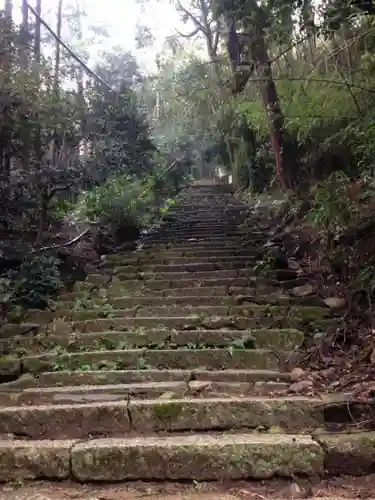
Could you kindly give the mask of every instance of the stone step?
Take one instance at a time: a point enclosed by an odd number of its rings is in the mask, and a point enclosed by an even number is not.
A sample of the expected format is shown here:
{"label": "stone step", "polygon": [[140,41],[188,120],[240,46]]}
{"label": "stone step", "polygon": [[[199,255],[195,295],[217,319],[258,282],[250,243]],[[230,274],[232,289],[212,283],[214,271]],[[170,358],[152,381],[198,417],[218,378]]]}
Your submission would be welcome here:
{"label": "stone step", "polygon": [[164,306],[156,305],[140,305],[124,309],[114,309],[109,313],[102,311],[100,306],[95,309],[90,309],[78,311],[66,309],[59,309],[55,311],[30,311],[27,316],[29,320],[40,324],[49,323],[56,319],[62,318],[66,322],[99,319],[108,316],[115,319],[120,318],[154,317],[159,318],[161,322],[164,317],[187,317],[195,321],[195,324],[200,324],[200,318],[202,325],[207,318],[221,316],[238,316],[260,318],[274,316],[281,316],[297,318],[308,323],[317,319],[322,319],[332,317],[332,310],[327,307],[311,306],[269,305],[248,304],[238,305],[198,306],[170,305]]}
{"label": "stone step", "polygon": [[159,226],[158,228],[151,232],[146,233],[146,236],[150,234],[154,234],[156,235],[162,232],[166,234],[172,233],[173,234],[195,233],[199,235],[204,234],[211,234],[215,236],[219,234],[222,235],[236,234],[244,232],[247,232],[243,224],[235,222],[218,224],[218,223],[207,224],[200,226],[193,222],[187,221],[182,224],[169,223],[165,223]]}
{"label": "stone step", "polygon": [[260,427],[268,429],[274,427],[280,432],[307,432],[324,426],[324,421],[321,400],[296,396],[285,398],[243,397],[201,398],[190,398],[167,400],[156,399],[115,401],[83,404],[54,404],[30,406],[13,406],[0,409],[0,434],[4,435],[26,436],[30,439],[87,439],[93,437],[124,437],[131,433],[153,434],[160,432],[217,431],[244,429],[254,430]]}
{"label": "stone step", "polygon": [[199,222],[196,217],[186,217],[182,218],[176,215],[168,219],[164,219],[158,227],[162,231],[167,230],[170,228],[177,230],[195,229],[200,230],[215,230],[220,233],[221,227],[225,229],[254,227],[253,225],[249,226],[249,221],[246,214],[238,214],[228,215],[218,214],[204,220],[204,221]]}
{"label": "stone step", "polygon": [[233,257],[204,259],[198,258],[181,258],[177,260],[168,259],[162,260],[163,259],[145,261],[140,263],[125,262],[112,268],[115,274],[119,274],[128,272],[132,273],[145,272],[161,273],[170,272],[186,272],[209,271],[232,269],[251,267],[255,265],[258,259],[253,256],[235,256]]}
{"label": "stone step", "polygon": [[[115,277],[111,281],[105,288],[107,294],[114,296],[126,295],[130,292],[136,292],[140,295],[149,294],[149,292],[160,292],[169,289],[184,288],[203,288],[226,287],[228,291],[231,289],[241,287],[252,287],[257,286],[262,292],[272,286],[275,292],[276,287],[282,287],[289,289],[306,283],[308,279],[302,278],[294,280],[289,280],[283,283],[279,281],[268,278],[251,276],[249,277],[212,277],[201,279],[192,276],[188,279],[154,279],[146,280],[134,279],[120,280]],[[97,290],[104,288],[104,286],[98,279],[99,283],[81,282],[76,282],[74,286],[74,292],[80,292],[91,291],[95,286]]]}
{"label": "stone step", "polygon": [[137,275],[138,273],[151,274],[189,273],[204,272],[214,272],[224,270],[229,270],[244,269],[250,267],[252,268],[256,263],[258,259],[249,257],[251,258],[234,258],[230,260],[211,262],[192,262],[178,263],[156,264],[151,262],[136,266],[132,265],[121,265],[113,268],[113,273],[117,276],[129,274],[133,275]]}
{"label": "stone step", "polygon": [[[117,281],[137,280],[144,281],[164,280],[171,281],[179,281],[185,279],[193,278],[197,280],[220,278],[231,278],[251,276],[256,276],[248,269],[235,269],[211,271],[179,272],[169,272],[168,268],[173,266],[165,266],[166,271],[157,273],[136,271],[138,272],[129,272],[117,273],[115,277]],[[110,278],[108,276],[101,274],[89,274],[86,279],[87,283],[99,285],[105,285]]]}
{"label": "stone step", "polygon": [[221,232],[211,231],[195,231],[193,227],[189,230],[180,230],[169,229],[166,231],[155,230],[154,232],[150,232],[142,236],[141,240],[155,239],[155,241],[164,239],[168,243],[172,243],[174,239],[180,237],[186,240],[190,239],[195,240],[211,240],[212,242],[223,243],[234,243],[238,240],[244,239],[255,244],[265,240],[266,238],[264,232],[254,232],[253,230],[245,228],[241,229],[237,229],[227,234],[222,234]]}
{"label": "stone step", "polygon": [[285,394],[291,385],[285,382],[233,382],[221,381],[197,380],[195,381],[180,381],[142,382],[126,384],[77,385],[60,387],[36,387],[8,390],[3,390],[0,386],[0,407],[5,407],[59,404],[76,404],[127,401],[131,398],[142,399],[160,399],[160,402],[185,398],[201,397],[210,398],[247,397],[257,395],[267,395],[267,390],[272,392],[275,397],[275,388]]}
{"label": "stone step", "polygon": [[130,255],[120,255],[122,254],[107,255],[102,258],[103,262],[109,265],[141,265],[145,263],[162,264],[174,262],[177,264],[184,263],[188,263],[193,261],[208,262],[221,262],[226,260],[237,259],[243,257],[251,259],[260,255],[263,250],[239,249],[221,249],[214,252],[207,250],[185,251],[176,252],[172,250],[163,250],[159,252],[135,252]]}
{"label": "stone step", "polygon": [[194,240],[182,242],[153,242],[141,241],[140,251],[147,253],[154,253],[163,251],[168,252],[189,252],[210,251],[212,255],[215,255],[217,251],[235,248],[240,249],[248,249],[255,250],[262,249],[263,242],[254,243],[246,240],[238,241],[220,241],[218,242],[206,240]]}
{"label": "stone step", "polygon": [[[139,280],[119,281],[112,281],[110,285],[105,289],[91,286],[84,282],[77,282],[76,291],[60,293],[59,298],[62,301],[75,301],[78,299],[86,299],[90,297],[101,297],[114,298],[128,295],[130,292],[136,296],[140,296],[144,295],[156,297],[207,296],[249,296],[260,297],[268,295],[272,301],[287,296],[289,289],[305,283],[305,281],[282,283],[271,280],[267,280],[260,278],[249,283],[247,278],[238,278],[236,279],[204,280],[203,284],[208,286],[199,286],[201,282],[193,280],[185,280],[173,283],[165,280],[156,280],[145,283],[140,283]],[[312,303],[316,300],[312,296]]]}
{"label": "stone step", "polygon": [[[340,318],[315,319],[307,322],[298,318],[281,316],[261,317],[229,316],[204,318],[200,317],[163,317],[103,318],[77,321],[73,322],[55,318],[52,322],[44,324],[36,323],[21,323],[13,324],[9,323],[0,327],[0,337],[4,339],[12,336],[23,335],[38,335],[50,334],[63,335],[100,332],[111,330],[118,331],[129,331],[142,328],[164,329],[168,331],[175,329],[192,330],[192,329],[207,330],[227,329],[246,330],[260,328],[293,328],[306,330],[306,326],[317,331],[324,331],[329,328],[336,328],[340,326]],[[0,373],[4,367],[5,361],[1,360]]]}
{"label": "stone step", "polygon": [[187,383],[191,381],[223,383],[239,383],[250,384],[255,392],[257,384],[263,384],[268,383],[273,384],[278,383],[291,384],[291,377],[289,373],[272,370],[258,370],[240,369],[212,370],[196,369],[192,370],[180,369],[144,369],[140,370],[99,370],[42,372],[35,376],[29,373],[22,374],[16,381],[0,384],[1,392],[11,392],[29,388],[57,387],[58,388],[65,386],[95,385],[138,384],[149,382],[183,382]]}
{"label": "stone step", "polygon": [[[216,288],[208,289],[211,295],[194,294],[194,289],[176,289],[174,294],[163,293],[163,295],[110,297],[107,298],[101,290],[102,295],[95,296],[95,293],[86,300],[82,299],[77,305],[77,300],[62,300],[56,301],[53,305],[53,309],[77,310],[90,309],[108,304],[115,309],[125,309],[138,306],[149,306],[153,305],[158,306],[176,306],[180,305],[189,306],[210,306],[250,304],[265,305],[289,305],[324,306],[323,300],[316,297],[295,297],[275,292],[268,295],[253,295],[249,293],[245,295],[237,292],[230,295],[225,295],[225,288],[221,287],[222,295],[217,294],[220,292]],[[250,293],[252,289],[244,289]],[[190,294],[182,292],[190,292]]]}
{"label": "stone step", "polygon": [[145,241],[142,242],[138,250],[135,251],[135,255],[145,255],[163,252],[167,253],[169,252],[173,253],[210,251],[213,256],[218,252],[224,250],[254,250],[258,250],[262,248],[261,244],[257,243],[249,242],[245,240],[240,242],[233,241],[218,242],[201,240],[199,241],[193,239],[192,241],[187,241],[183,243],[179,242],[171,242],[155,243],[149,248],[145,245]]}
{"label": "stone step", "polygon": [[[182,329],[186,330],[193,329],[213,330],[227,328],[225,329],[245,330],[259,328],[295,328],[299,329],[307,325],[311,328],[319,330],[323,330],[339,325],[339,320],[335,318],[321,319],[316,319],[309,322],[292,316],[288,317],[283,315],[279,316],[249,317],[241,316],[234,317],[232,316],[199,317],[194,316],[172,317],[151,317],[107,318],[91,319],[71,322],[57,319],[49,324],[41,325],[36,324],[36,332],[44,333],[43,332],[59,334],[80,333],[88,332],[90,333],[101,332],[109,330],[126,331],[136,328],[164,328],[168,330],[175,329]],[[13,334],[18,335],[23,331],[23,324],[19,325],[12,325],[11,330]],[[7,333],[9,337],[9,329]]]}
{"label": "stone step", "polygon": [[302,331],[294,329],[256,329],[249,331],[225,330],[193,330],[173,331],[153,329],[142,329],[128,332],[112,331],[92,333],[86,333],[79,335],[54,334],[33,336],[17,336],[7,339],[0,340],[0,349],[3,354],[33,354],[58,349],[55,353],[95,350],[110,350],[147,347],[152,348],[173,348],[187,346],[217,347],[258,348],[279,348],[290,350],[299,348],[303,343],[304,335]]}
{"label": "stone step", "polygon": [[236,245],[241,246],[242,244],[251,245],[255,248],[259,246],[267,241],[264,235],[257,237],[250,234],[242,233],[227,235],[213,235],[205,234],[207,235],[193,233],[175,234],[169,232],[164,234],[150,235],[142,238],[141,243],[150,245],[151,244],[169,244],[175,246],[181,245],[185,246],[186,243],[205,244],[213,244],[226,246],[227,245]]}
{"label": "stone step", "polygon": [[[199,434],[101,439],[91,439],[84,442],[77,442],[73,440],[51,441],[46,440],[30,441],[4,441],[0,443],[1,462],[0,481],[25,480],[47,478],[51,480],[59,480],[71,478],[83,483],[98,482],[114,482],[134,480],[151,481],[155,480],[172,481],[184,480],[205,481],[213,480],[221,482],[226,480],[247,479],[268,480],[275,477],[288,479],[301,476],[314,478],[337,471],[340,465],[345,462],[343,449],[336,442],[324,437],[322,446],[309,435],[266,434],[256,433],[226,433],[210,435]],[[351,449],[362,465],[365,453],[360,447],[361,442],[356,435],[350,438]],[[354,464],[345,470],[360,470]],[[335,464],[330,460],[331,456],[338,459]]]}
{"label": "stone step", "polygon": [[[185,297],[183,296],[206,297],[229,296],[232,294],[246,296],[251,296],[257,292],[273,294],[272,298],[279,297],[282,292],[275,291],[275,287],[265,287],[258,289],[247,287],[233,287],[228,290],[225,286],[205,287],[196,287],[186,288],[169,288],[162,290],[145,289],[144,293],[149,297],[157,298],[158,301],[165,297]],[[109,300],[115,299],[122,296],[126,290],[122,283],[120,286],[110,287],[107,289],[95,289],[91,292],[66,292],[59,295],[59,302],[72,302],[76,303],[78,299],[88,299],[92,297],[94,300],[104,296]]]}
{"label": "stone step", "polygon": [[290,353],[277,352],[267,349],[229,349],[225,348],[211,349],[191,349],[182,348],[178,349],[160,349],[156,350],[134,349],[69,353],[63,354],[48,353],[31,356],[25,356],[19,359],[23,372],[36,374],[48,371],[66,370],[129,369],[146,369],[150,368],[167,369],[190,369],[208,368],[214,370],[227,369],[279,370],[285,356],[286,360]]}
{"label": "stone step", "polygon": [[[203,271],[194,270],[188,271],[173,271],[180,266],[169,266],[163,266],[165,271],[158,270],[157,272],[144,272],[140,271],[132,272],[130,268],[126,272],[116,273],[115,277],[117,281],[136,280],[148,281],[151,280],[161,280],[178,281],[191,278],[198,280],[228,278],[238,278],[245,277],[249,279],[253,278],[257,278],[257,274],[253,269],[253,264],[248,268],[244,268],[240,267],[231,269],[229,265],[224,267],[228,269],[215,269]],[[286,269],[268,271],[267,276],[268,279],[287,280],[297,279],[297,271]],[[86,281],[88,283],[105,286],[111,278],[107,275],[99,274],[91,274],[87,276]],[[204,268],[215,267],[219,267],[215,264],[206,264]]]}

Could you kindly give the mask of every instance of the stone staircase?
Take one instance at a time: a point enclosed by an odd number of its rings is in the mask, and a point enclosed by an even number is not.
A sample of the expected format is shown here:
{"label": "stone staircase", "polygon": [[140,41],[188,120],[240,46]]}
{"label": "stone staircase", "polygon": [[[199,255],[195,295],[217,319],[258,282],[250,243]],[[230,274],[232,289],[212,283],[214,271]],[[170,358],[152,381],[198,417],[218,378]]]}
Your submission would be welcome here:
{"label": "stone staircase", "polygon": [[270,272],[266,277],[255,276],[254,265],[263,255],[266,238],[263,216],[253,212],[236,200],[227,186],[196,185],[184,191],[159,228],[142,239],[142,249],[130,255],[107,255],[99,269],[84,282],[76,284],[74,292],[61,294],[54,311],[31,311],[27,323],[2,326],[0,368],[0,481],[32,479],[74,479],[82,482],[136,480],[192,480],[265,479],[275,477],[316,476],[345,473],[363,474],[372,469],[375,459],[375,437],[370,433],[339,434],[328,431],[345,429],[346,406],[327,394],[319,397],[293,395],[293,374],[306,333],[320,331],[337,321],[330,310],[316,299],[291,297],[290,289],[304,282],[284,270]]}

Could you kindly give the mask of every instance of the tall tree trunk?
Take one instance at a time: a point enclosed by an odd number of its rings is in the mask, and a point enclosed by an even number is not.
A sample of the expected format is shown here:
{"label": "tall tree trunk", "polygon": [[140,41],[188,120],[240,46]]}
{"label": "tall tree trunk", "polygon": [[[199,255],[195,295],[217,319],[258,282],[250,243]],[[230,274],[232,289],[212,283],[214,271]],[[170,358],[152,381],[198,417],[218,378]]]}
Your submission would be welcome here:
{"label": "tall tree trunk", "polygon": [[304,30],[308,38],[306,45],[307,47],[307,55],[305,52],[305,59],[312,63],[314,59],[316,46],[315,24],[314,15],[314,8],[312,0],[303,0],[301,11],[302,19]]}
{"label": "tall tree trunk", "polygon": [[[41,23],[39,17],[37,17],[41,15],[41,0],[37,0],[35,9],[37,14],[35,21],[34,49],[34,73],[36,85],[39,91],[40,83],[40,73],[41,51]],[[36,168],[40,170],[42,158],[41,141],[41,130],[39,125],[36,125],[35,136],[35,152]],[[36,123],[38,123],[38,118],[36,115]]]}
{"label": "tall tree trunk", "polygon": [[[247,49],[245,65],[239,67],[239,75],[236,79],[234,93],[242,92],[248,80],[253,73],[259,81],[258,86],[260,90],[265,110],[270,122],[270,140],[275,157],[276,175],[284,190],[294,187],[296,171],[296,159],[286,139],[284,123],[284,116],[281,109],[276,87],[273,77],[265,37],[265,27],[268,21],[269,13],[258,5],[255,0],[248,7],[253,15],[248,16],[245,11],[240,12],[238,21],[242,24],[243,31],[240,38]],[[226,22],[231,22],[234,15],[228,12]]]}
{"label": "tall tree trunk", "polygon": [[[39,94],[40,82],[41,45],[41,24],[40,20],[41,12],[41,0],[36,0],[36,5],[35,10],[37,14],[35,21],[34,46],[34,74],[36,86]],[[35,119],[36,123],[35,130],[35,140],[34,145],[35,163],[34,167],[36,171],[40,171],[42,167],[42,152],[41,129],[39,123],[38,114],[36,114]],[[49,188],[45,186],[40,186],[41,190],[41,194],[38,229],[35,244],[39,245],[41,242],[44,230],[46,217],[45,212],[45,191]]]}
{"label": "tall tree trunk", "polygon": [[252,47],[251,53],[255,64],[255,75],[259,80],[259,86],[261,93],[265,111],[269,117],[270,125],[270,136],[272,148],[275,156],[276,170],[276,174],[284,190],[293,188],[295,184],[295,174],[296,162],[295,155],[290,150],[290,146],[287,144],[284,125],[284,116],[281,109],[276,87],[275,83],[273,79],[271,66],[263,37],[259,37]]}
{"label": "tall tree trunk", "polygon": [[[77,68],[77,98],[78,104],[82,110],[85,108],[84,85],[84,72],[80,64]],[[85,138],[87,126],[86,125],[86,120],[84,115],[82,115],[80,125],[81,141],[78,147],[82,146],[85,161],[87,161],[89,154],[88,142],[86,138]],[[82,14],[81,7],[79,0],[76,0],[77,24],[77,35],[80,42],[84,41],[83,40],[81,17]],[[79,148],[77,151],[79,158],[80,154]]]}
{"label": "tall tree trunk", "polygon": [[21,54],[20,61],[21,69],[25,71],[28,69],[29,35],[29,29],[28,18],[29,12],[27,0],[22,0],[22,4],[21,9],[22,13],[21,30]]}
{"label": "tall tree trunk", "polygon": [[[2,28],[2,32],[0,63],[1,71],[3,75],[1,85],[4,90],[5,88],[3,101],[1,105],[0,145],[0,169],[1,193],[3,199],[9,198],[11,193],[11,188],[10,184],[11,176],[11,143],[12,135],[10,121],[10,104],[12,97],[10,90],[10,86],[12,66],[12,17],[13,9],[12,0],[5,0],[4,9],[4,16]],[[2,203],[2,216],[3,222],[6,226],[7,203]]]}
{"label": "tall tree trunk", "polygon": [[[60,44],[56,39],[54,72],[53,91],[57,99],[59,95],[59,85],[60,81],[59,76],[60,69],[61,49]],[[59,147],[58,142],[57,132],[55,129],[54,133],[54,137],[52,143],[52,165],[54,169],[57,166],[58,160]],[[61,38],[62,24],[62,12],[63,0],[59,0],[57,14],[56,33],[59,39]]]}

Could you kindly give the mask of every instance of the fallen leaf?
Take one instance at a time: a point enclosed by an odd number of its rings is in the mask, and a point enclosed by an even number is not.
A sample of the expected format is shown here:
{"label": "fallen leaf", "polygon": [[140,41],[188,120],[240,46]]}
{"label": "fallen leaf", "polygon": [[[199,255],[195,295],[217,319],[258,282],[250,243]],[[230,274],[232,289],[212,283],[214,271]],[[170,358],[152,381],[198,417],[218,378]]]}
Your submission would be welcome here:
{"label": "fallen leaf", "polygon": [[207,389],[211,388],[211,382],[207,381],[201,381],[195,380],[197,381],[193,381],[189,382],[189,389],[195,393],[196,394],[200,393],[206,390]]}
{"label": "fallen leaf", "polygon": [[289,389],[291,392],[298,393],[311,389],[313,385],[313,381],[311,380],[302,380],[300,381],[295,383],[291,385]]}
{"label": "fallen leaf", "polygon": [[329,307],[333,309],[338,309],[343,308],[346,304],[346,299],[341,297],[329,297],[325,299],[324,298],[324,303]]}
{"label": "fallen leaf", "polygon": [[292,382],[296,382],[304,378],[306,373],[302,368],[300,368],[296,367],[298,368],[294,368],[290,374],[290,377]]}
{"label": "fallen leaf", "polygon": [[290,490],[291,498],[293,499],[297,498],[301,498],[301,495],[302,491],[300,487],[299,487],[297,483],[292,483],[290,486]]}
{"label": "fallen leaf", "polygon": [[311,284],[307,284],[305,285],[299,286],[292,289],[291,291],[292,295],[296,296],[297,297],[305,297],[313,294],[314,292],[314,288]]}

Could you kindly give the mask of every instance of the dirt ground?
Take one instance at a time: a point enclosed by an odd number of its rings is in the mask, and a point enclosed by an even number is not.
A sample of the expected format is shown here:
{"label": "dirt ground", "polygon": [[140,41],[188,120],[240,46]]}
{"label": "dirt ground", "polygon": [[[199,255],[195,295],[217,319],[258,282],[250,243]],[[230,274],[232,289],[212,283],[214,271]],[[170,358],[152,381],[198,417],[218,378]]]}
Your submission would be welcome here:
{"label": "dirt ground", "polygon": [[212,483],[179,484],[173,483],[144,483],[138,482],[115,485],[80,485],[76,483],[65,482],[59,483],[35,482],[28,484],[11,484],[0,486],[0,500],[134,500],[138,499],[163,500],[277,500],[286,499],[293,500],[309,498],[313,499],[330,500],[367,499],[375,500],[375,474],[364,477],[346,477],[325,479],[289,481],[279,480],[256,482],[247,482],[243,481],[220,484]]}

